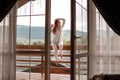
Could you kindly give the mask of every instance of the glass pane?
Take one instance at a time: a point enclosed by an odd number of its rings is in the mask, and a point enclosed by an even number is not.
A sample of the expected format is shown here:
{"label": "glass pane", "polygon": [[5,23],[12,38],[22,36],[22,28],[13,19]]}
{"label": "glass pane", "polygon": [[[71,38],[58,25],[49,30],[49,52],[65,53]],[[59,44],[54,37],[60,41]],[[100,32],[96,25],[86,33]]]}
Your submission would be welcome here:
{"label": "glass pane", "polygon": [[[63,33],[63,47],[61,51],[62,57],[62,59],[60,55],[59,55],[59,51],[61,50],[56,50],[58,51],[58,55],[60,56],[56,57],[58,58],[56,62],[55,58],[54,60],[55,56],[53,55],[57,54],[55,52],[55,48],[54,50],[52,46],[51,52],[51,67],[50,65],[51,72],[50,77],[51,75],[51,80],[70,80],[70,0],[51,0],[51,24],[54,24],[55,19],[58,18],[64,18],[65,20],[65,24],[62,31]],[[51,46],[53,45],[52,42],[53,44],[53,39],[54,35],[51,31]],[[62,21],[61,22],[62,24]]]}
{"label": "glass pane", "polygon": [[[77,52],[76,50],[77,54],[80,53],[86,53],[88,49],[87,48],[88,43],[87,40],[88,42],[87,34],[88,30],[87,32],[87,9],[86,9],[80,5],[83,5],[81,3],[85,3],[83,2],[82,1],[79,5],[76,1],[76,38],[77,36],[76,43],[76,48]],[[86,5],[87,7],[87,5],[85,2]]]}
{"label": "glass pane", "polygon": [[[31,26],[31,45],[39,45],[43,46],[45,42],[45,16],[31,16],[31,23],[32,21]],[[36,22],[36,20],[37,20],[37,21]]]}
{"label": "glass pane", "polygon": [[34,15],[38,15],[39,14],[44,15],[45,13],[45,0],[34,0],[36,1],[31,1],[31,6],[32,10],[31,8],[31,14]]}
{"label": "glass pane", "polygon": [[87,0],[76,0],[76,3],[83,8],[87,10]]}
{"label": "glass pane", "polygon": [[78,5],[76,3],[76,35],[77,37],[82,36],[82,8]]}
{"label": "glass pane", "polygon": [[88,33],[87,14],[87,0],[76,0],[76,55],[75,53],[76,57],[76,69],[75,67],[76,71],[76,80],[87,80],[88,76],[88,67],[87,69],[88,65],[88,59],[87,55],[88,49],[88,36],[87,38]]}
{"label": "glass pane", "polygon": [[80,57],[76,59],[76,80],[87,80],[87,75],[88,71],[87,73],[87,67],[88,61],[87,57]]}
{"label": "glass pane", "polygon": [[17,34],[16,39],[17,37],[16,44],[16,76],[16,80],[43,80],[44,78],[44,62],[45,44],[45,13],[45,0],[39,0],[25,1],[20,0],[21,3],[25,3],[23,5],[18,8],[17,17]]}
{"label": "glass pane", "polygon": [[[20,4],[20,6],[18,6],[17,15],[30,15],[30,2],[27,1],[27,2],[25,2],[25,5],[23,1],[20,1],[18,2],[18,5]],[[23,3],[23,4],[22,3]],[[22,4],[22,5],[21,5]]]}
{"label": "glass pane", "polygon": [[44,52],[43,52],[45,49],[45,44],[44,46],[45,42],[45,16],[41,15],[43,16],[39,15],[36,16],[32,15],[31,18],[31,43],[30,41],[31,44],[29,45],[33,46],[34,50],[34,52],[32,56],[30,58],[31,71],[30,75],[32,80],[36,79],[40,80],[38,79],[43,79],[44,77],[43,73],[44,75],[44,60],[45,62],[44,57]]}
{"label": "glass pane", "polygon": [[20,45],[28,45],[30,40],[29,39],[29,29],[30,25],[29,27],[30,22],[29,24],[30,20],[29,22],[30,18],[31,17],[25,16],[23,17],[17,17],[17,36],[16,34],[17,43],[15,44]]}
{"label": "glass pane", "polygon": [[[18,46],[15,47],[20,50],[22,48],[22,49],[26,50],[24,49],[27,49],[22,47],[20,49],[19,47],[21,46],[19,45],[29,45],[29,40],[30,42],[29,37],[29,29],[30,25],[29,27],[30,22],[29,24],[30,20],[29,22],[30,18],[29,16],[24,16],[22,17],[17,17],[17,31],[16,35],[17,33],[16,38],[17,42],[16,40],[17,43],[15,43],[20,46]],[[25,55],[21,55],[23,54],[17,52],[16,55],[16,80],[23,79],[25,79],[23,80],[29,79],[29,69],[30,65],[29,67],[29,61],[28,63],[29,60],[29,56]],[[24,60],[28,60],[28,61],[26,62],[22,61]],[[28,73],[25,73],[26,70],[28,70]]]}

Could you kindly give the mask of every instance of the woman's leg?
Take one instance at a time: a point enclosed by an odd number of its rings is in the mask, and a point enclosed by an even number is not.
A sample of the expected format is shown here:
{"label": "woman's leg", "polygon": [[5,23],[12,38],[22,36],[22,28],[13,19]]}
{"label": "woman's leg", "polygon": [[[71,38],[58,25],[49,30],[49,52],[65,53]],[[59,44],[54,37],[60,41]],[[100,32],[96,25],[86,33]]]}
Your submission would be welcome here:
{"label": "woman's leg", "polygon": [[62,54],[63,46],[63,42],[60,42],[59,45],[59,54],[62,59]]}
{"label": "woman's leg", "polygon": [[52,47],[54,51],[54,56],[56,61],[58,57],[58,52],[57,45],[55,44],[53,44]]}

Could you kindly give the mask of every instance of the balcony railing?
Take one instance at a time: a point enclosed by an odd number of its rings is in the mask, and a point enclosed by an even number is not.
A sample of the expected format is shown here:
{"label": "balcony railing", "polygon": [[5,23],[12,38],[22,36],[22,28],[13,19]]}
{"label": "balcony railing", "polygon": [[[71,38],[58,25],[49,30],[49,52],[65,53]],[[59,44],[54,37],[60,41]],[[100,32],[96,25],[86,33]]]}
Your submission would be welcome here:
{"label": "balcony railing", "polygon": [[[39,73],[43,74],[44,72],[45,55],[45,50],[44,52],[45,46],[43,45],[17,45],[16,48],[16,69],[23,69],[22,72],[26,72],[30,71],[35,73]],[[50,61],[51,67],[50,66],[51,73],[62,74],[69,74],[70,72],[70,46],[68,45],[64,45],[62,55],[62,60],[58,60],[57,62],[53,60]],[[85,50],[87,49],[87,46],[86,45],[82,46],[84,45],[79,45],[78,51],[80,51],[80,49]],[[51,59],[54,56],[51,45],[50,47],[50,51],[51,49],[50,53]],[[83,61],[78,64],[81,64],[83,63],[87,64],[88,63]],[[86,71],[86,68],[79,68],[82,70]]]}

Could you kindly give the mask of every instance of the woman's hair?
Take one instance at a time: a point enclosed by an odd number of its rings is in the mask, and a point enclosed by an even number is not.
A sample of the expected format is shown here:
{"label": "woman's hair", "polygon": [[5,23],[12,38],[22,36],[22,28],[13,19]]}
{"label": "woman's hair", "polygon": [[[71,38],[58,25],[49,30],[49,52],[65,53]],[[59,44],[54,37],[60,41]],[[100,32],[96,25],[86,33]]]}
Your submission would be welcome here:
{"label": "woman's hair", "polygon": [[59,26],[58,24],[59,20],[57,18],[54,23],[53,33],[55,34]]}

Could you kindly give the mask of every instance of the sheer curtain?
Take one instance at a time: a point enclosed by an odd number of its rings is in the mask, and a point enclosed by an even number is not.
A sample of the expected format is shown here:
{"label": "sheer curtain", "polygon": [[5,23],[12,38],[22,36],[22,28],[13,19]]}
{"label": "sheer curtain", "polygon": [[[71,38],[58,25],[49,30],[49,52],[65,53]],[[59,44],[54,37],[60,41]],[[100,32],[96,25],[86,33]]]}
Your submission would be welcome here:
{"label": "sheer curtain", "polygon": [[108,25],[98,11],[95,6],[93,2],[91,1],[93,0],[89,0],[89,78],[91,78],[95,75],[102,74],[100,73],[107,74],[120,74],[120,68],[119,70],[120,62],[120,36],[115,33]]}
{"label": "sheer curtain", "polygon": [[107,74],[120,74],[120,68],[119,70],[120,62],[120,36],[115,33],[108,25],[98,11],[95,6],[93,2],[91,1],[93,0],[89,0],[89,78],[91,78],[95,75],[102,74],[100,73]]}
{"label": "sheer curtain", "polygon": [[95,46],[96,44],[95,55],[94,53],[95,59],[95,65],[94,65],[96,74],[102,74],[100,73],[107,74],[120,74],[120,68],[119,70],[120,62],[120,36],[118,35],[113,31],[112,30],[106,23],[102,17],[99,13],[100,12],[97,12],[96,17],[96,42]]}
{"label": "sheer curtain", "polygon": [[16,41],[15,39],[16,35],[15,37],[16,32],[15,34],[16,28],[15,30],[16,22],[16,6],[14,6],[9,13],[0,23],[0,80],[15,80],[15,71],[16,73],[15,68],[15,45]]}

